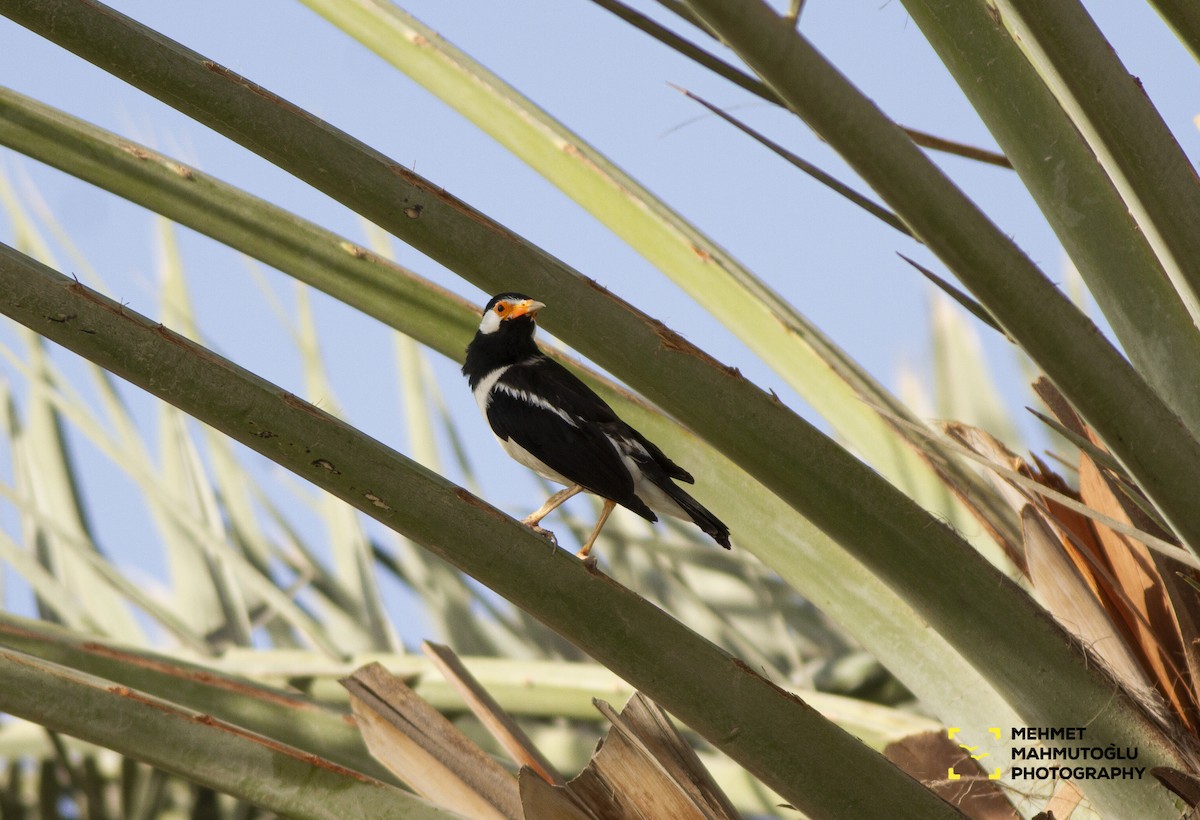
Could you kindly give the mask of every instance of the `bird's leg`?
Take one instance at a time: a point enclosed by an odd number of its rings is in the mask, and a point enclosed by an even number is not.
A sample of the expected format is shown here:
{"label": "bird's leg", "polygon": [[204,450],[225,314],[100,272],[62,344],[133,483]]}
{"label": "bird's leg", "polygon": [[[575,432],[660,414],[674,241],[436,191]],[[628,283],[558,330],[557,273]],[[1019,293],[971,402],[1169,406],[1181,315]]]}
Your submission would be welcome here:
{"label": "bird's leg", "polygon": [[583,490],[581,485],[576,484],[566,488],[554,494],[536,511],[523,519],[521,523],[538,533],[548,538],[553,542],[557,543],[556,539],[552,532],[544,529],[539,526],[541,520],[566,501]]}
{"label": "bird's leg", "polygon": [[605,499],[603,508],[598,521],[594,529],[581,549],[576,553],[577,557],[584,561],[585,563],[594,564],[596,560],[594,557],[590,556],[590,552],[605,523],[616,505],[616,502]]}

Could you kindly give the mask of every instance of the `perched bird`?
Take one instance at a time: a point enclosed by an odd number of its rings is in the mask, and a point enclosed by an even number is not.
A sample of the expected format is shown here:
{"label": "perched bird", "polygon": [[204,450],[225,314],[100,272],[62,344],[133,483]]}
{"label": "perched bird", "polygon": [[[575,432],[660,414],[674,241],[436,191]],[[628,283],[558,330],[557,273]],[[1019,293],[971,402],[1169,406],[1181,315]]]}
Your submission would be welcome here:
{"label": "perched bird", "polygon": [[694,478],[638,432],[620,419],[599,396],[561,365],[544,355],[534,342],[535,316],[546,305],[518,293],[502,293],[492,298],[485,307],[479,329],[467,349],[463,372],[499,443],[510,456],[547,479],[567,486],[521,522],[553,540],[553,535],[539,526],[540,520],[579,491],[591,492],[606,500],[599,520],[577,556],[588,561],[593,544],[617,503],[652,522],[658,520],[655,511],[693,522],[723,547],[730,549],[729,529],[671,479],[694,483]]}

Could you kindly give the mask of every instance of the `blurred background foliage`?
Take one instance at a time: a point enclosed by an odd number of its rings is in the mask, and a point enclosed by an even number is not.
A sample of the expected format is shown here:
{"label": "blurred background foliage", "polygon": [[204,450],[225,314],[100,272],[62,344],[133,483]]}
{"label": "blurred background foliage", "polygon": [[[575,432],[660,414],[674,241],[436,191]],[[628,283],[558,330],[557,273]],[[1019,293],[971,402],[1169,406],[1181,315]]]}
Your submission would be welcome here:
{"label": "blurred background foliage", "polygon": [[[595,2],[619,21],[617,42],[666,51],[742,103],[722,106],[689,92],[696,115],[714,119],[691,157],[657,146],[647,154],[694,170],[694,200],[665,201],[508,82],[399,7],[377,0],[303,2],[323,18],[322,42],[382,56],[358,81],[400,70],[552,184],[639,257],[633,280],[611,284],[567,231],[529,233],[522,189],[505,183],[464,207],[403,153],[392,159],[257,92],[169,42],[74,0],[0,3],[0,12],[242,144],[360,215],[320,225],[251,193],[253,178],[218,180],[171,151],[161,152],[9,89],[0,89],[0,142],[9,148],[0,187],[7,228],[5,312],[15,317],[41,297],[24,254],[120,301],[128,296],[90,256],[71,208],[50,206],[26,156],[157,214],[137,241],[154,252],[130,312],[144,314],[400,450],[416,467],[402,503],[429,526],[383,522],[396,499],[370,493],[353,506],[321,488],[370,468],[348,449],[343,462],[267,451],[286,423],[264,422],[258,457],[221,432],[239,420],[197,362],[168,379],[170,342],[55,335],[87,314],[40,311],[38,332],[11,323],[3,333],[0,559],[4,560],[3,687],[18,694],[2,702],[3,816],[447,816],[426,784],[373,760],[347,721],[348,697],[337,681],[370,660],[382,663],[495,756],[503,752],[418,648],[424,639],[446,643],[561,773],[581,772],[605,727],[592,699],[622,704],[652,671],[629,645],[639,629],[671,644],[660,622],[589,626],[538,598],[570,593],[574,569],[553,560],[520,597],[470,558],[502,546],[454,523],[473,514],[460,496],[418,483],[424,467],[520,518],[551,492],[500,459],[455,372],[485,291],[524,290],[547,302],[552,350],[578,365],[623,415],[699,476],[698,496],[733,526],[735,550],[718,551],[691,527],[615,515],[598,546],[603,573],[691,629],[655,699],[678,716],[743,709],[769,722],[771,705],[711,704],[687,686],[707,640],[808,703],[842,730],[827,748],[800,736],[787,763],[693,725],[701,762],[740,813],[768,816],[921,816],[933,792],[970,816],[1176,816],[1183,804],[1149,774],[1110,781],[1012,780],[1009,734],[975,767],[956,747],[915,741],[954,728],[977,741],[992,727],[1089,725],[1096,745],[1140,749],[1139,766],[1195,772],[1197,711],[1195,471],[1199,470],[1194,226],[1199,190],[1184,147],[1196,145],[1188,121],[1161,120],[1078,3],[903,3],[1000,148],[897,128],[804,38],[819,4]],[[855,343],[810,321],[803,295],[833,292],[855,305],[869,296],[852,276],[792,277],[799,241],[787,266],[752,250],[738,260],[707,209],[716,198],[733,221],[766,231],[781,202],[738,180],[739,161],[766,151],[792,196],[820,203],[789,218],[893,254],[887,277],[906,277],[929,311],[894,309],[887,318],[928,338],[927,355],[889,380],[854,358]],[[989,219],[993,193],[979,179],[1024,190],[1019,208],[1068,260],[1029,258]],[[932,792],[849,770],[867,802],[850,808],[839,783],[796,781],[819,758],[910,773]],[[1194,11],[1162,2],[1156,40],[1181,51],[1200,42]],[[587,533],[599,505],[587,497],[550,519],[564,545]],[[195,294],[241,327],[234,351],[209,336]],[[686,341],[651,321],[688,296]],[[748,124],[763,105],[790,123],[769,137]],[[345,384],[371,395],[364,421],[342,409]],[[193,249],[200,233],[227,250],[221,272]],[[102,367],[56,349],[57,340],[163,398],[151,401]],[[691,350],[689,343],[746,372],[749,381]],[[793,112],[818,135],[792,136]],[[787,409],[796,406],[837,444]],[[893,115],[913,128],[902,98]]]}

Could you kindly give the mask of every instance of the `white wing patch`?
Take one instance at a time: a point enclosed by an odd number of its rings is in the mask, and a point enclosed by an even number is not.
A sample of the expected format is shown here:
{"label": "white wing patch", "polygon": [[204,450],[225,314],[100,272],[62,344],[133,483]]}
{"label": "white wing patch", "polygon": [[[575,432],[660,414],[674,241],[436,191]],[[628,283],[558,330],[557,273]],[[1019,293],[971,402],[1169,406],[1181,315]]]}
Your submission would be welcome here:
{"label": "white wing patch", "polygon": [[[524,390],[518,389],[502,383],[495,383],[495,389],[501,391],[530,405],[547,411],[556,414],[573,427],[578,427],[576,420],[565,411],[554,405],[544,398]],[[492,380],[492,374],[488,374],[487,380]],[[482,381],[480,387],[484,386]]]}
{"label": "white wing patch", "polygon": [[634,456],[644,459],[650,458],[649,453],[643,445],[635,439],[622,436],[616,437],[606,434],[606,438],[612,443],[621,457],[625,467],[633,478],[635,495],[654,511],[687,521],[691,518],[670,496],[645,477]]}

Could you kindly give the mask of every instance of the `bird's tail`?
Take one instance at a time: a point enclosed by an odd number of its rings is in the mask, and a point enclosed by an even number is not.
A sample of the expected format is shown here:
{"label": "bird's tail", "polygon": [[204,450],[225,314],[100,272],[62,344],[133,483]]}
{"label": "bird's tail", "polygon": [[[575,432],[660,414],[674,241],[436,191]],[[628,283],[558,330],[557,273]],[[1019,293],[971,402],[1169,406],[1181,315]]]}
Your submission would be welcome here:
{"label": "bird's tail", "polygon": [[683,489],[668,478],[660,483],[655,482],[687,515],[699,528],[711,537],[720,545],[726,549],[731,549],[729,528]]}

